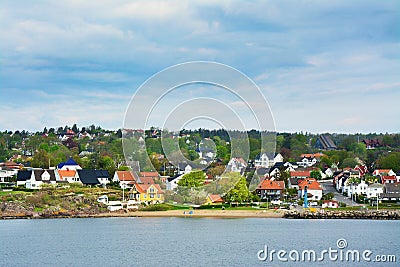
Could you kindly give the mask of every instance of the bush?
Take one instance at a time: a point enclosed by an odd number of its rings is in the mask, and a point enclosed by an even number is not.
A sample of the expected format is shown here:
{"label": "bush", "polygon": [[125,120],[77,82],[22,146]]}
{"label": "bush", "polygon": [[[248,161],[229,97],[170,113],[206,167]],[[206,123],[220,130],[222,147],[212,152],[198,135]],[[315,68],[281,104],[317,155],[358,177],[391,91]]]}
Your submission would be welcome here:
{"label": "bush", "polygon": [[346,207],[346,203],[340,202],[339,203],[339,207]]}
{"label": "bush", "polygon": [[144,211],[165,211],[174,209],[171,205],[165,204],[153,204],[155,205],[150,205],[142,208],[139,210]]}

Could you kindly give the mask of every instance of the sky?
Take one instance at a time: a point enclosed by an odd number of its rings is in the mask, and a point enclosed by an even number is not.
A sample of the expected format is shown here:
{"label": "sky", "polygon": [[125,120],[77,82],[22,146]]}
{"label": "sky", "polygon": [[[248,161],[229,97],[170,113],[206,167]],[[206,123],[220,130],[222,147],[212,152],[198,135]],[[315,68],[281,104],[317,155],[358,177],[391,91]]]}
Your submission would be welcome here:
{"label": "sky", "polygon": [[[400,132],[400,1],[169,1],[70,0],[46,1],[13,1],[1,0],[0,5],[0,130],[39,130],[77,123],[80,127],[94,124],[109,129],[117,129],[123,126],[126,112],[133,96],[144,82],[157,73],[173,65],[194,61],[213,61],[229,66],[248,76],[256,84],[268,103],[273,116],[276,130],[280,132],[310,132],[314,133],[335,132],[339,133]],[[225,92],[219,92],[211,85],[191,86],[164,101],[163,107],[173,107],[195,97],[213,97],[220,93],[220,99],[226,99],[224,104],[233,105],[239,101]],[[219,106],[209,100],[209,108],[214,107],[216,120],[224,121],[225,112],[219,112]],[[235,116],[247,122],[247,115],[240,113]],[[256,116],[264,116],[260,110]],[[200,123],[192,127],[208,125]]]}

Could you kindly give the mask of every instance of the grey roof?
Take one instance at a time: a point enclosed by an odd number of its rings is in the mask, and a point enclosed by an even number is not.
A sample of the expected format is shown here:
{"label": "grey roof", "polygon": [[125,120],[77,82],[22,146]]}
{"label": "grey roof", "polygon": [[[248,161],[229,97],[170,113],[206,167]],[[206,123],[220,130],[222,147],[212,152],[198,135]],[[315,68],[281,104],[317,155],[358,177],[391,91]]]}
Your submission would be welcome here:
{"label": "grey roof", "polygon": [[[35,180],[38,181],[47,182],[56,181],[55,173],[54,170],[43,169],[41,170],[33,170]],[[48,181],[46,180],[42,180],[42,176],[44,172],[48,172],[50,176],[50,179]]]}
{"label": "grey roof", "polygon": [[398,184],[388,183],[384,185],[384,192],[387,193],[400,193],[400,185]]}
{"label": "grey roof", "polygon": [[107,170],[101,170],[85,169],[81,169],[83,170],[78,170],[78,174],[80,179],[83,184],[88,185],[96,185],[101,183],[98,180],[98,178],[108,178],[109,180],[109,174]]}
{"label": "grey roof", "polygon": [[336,149],[337,148],[335,144],[329,136],[325,135],[320,135],[318,138],[316,145],[317,147],[328,150],[332,149]]}
{"label": "grey roof", "polygon": [[290,184],[293,185],[298,185],[298,180],[300,180],[300,179],[295,177],[291,177],[290,179],[289,177]]}
{"label": "grey roof", "polygon": [[261,175],[263,176],[269,173],[269,168],[265,168],[261,167],[263,168],[258,168],[256,169],[256,173],[257,175]]}
{"label": "grey roof", "polygon": [[17,181],[25,181],[29,179],[30,179],[32,172],[32,170],[19,170],[17,174]]}

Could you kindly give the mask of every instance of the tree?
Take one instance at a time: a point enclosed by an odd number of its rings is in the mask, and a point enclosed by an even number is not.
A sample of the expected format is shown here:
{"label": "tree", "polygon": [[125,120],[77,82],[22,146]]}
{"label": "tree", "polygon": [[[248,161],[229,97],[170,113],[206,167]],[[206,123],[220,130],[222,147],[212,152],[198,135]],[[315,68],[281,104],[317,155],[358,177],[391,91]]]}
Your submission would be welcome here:
{"label": "tree", "polygon": [[217,177],[222,175],[225,170],[225,166],[223,165],[219,165],[208,169],[207,174],[211,175],[212,178],[217,178]]}
{"label": "tree", "polygon": [[358,164],[356,160],[353,158],[345,158],[342,163],[341,166],[343,168],[344,168],[348,167],[353,168]]}
{"label": "tree", "polygon": [[322,179],[322,175],[320,170],[319,169],[317,170],[312,170],[310,173],[310,177],[315,179],[318,180]]}
{"label": "tree", "polygon": [[78,126],[77,128],[77,124],[74,124],[72,128],[72,131],[76,133],[80,132],[79,131]]}
{"label": "tree", "polygon": [[35,153],[33,157],[31,162],[31,166],[35,168],[47,168],[49,167],[50,157],[49,153],[42,149],[41,149],[36,153]]}
{"label": "tree", "polygon": [[399,171],[400,169],[400,152],[390,152],[388,155],[384,156],[383,156],[377,161],[377,165],[379,168],[386,169],[391,169],[395,172]]}
{"label": "tree", "polygon": [[201,171],[193,171],[189,173],[184,175],[183,176],[182,178],[178,183],[179,186],[190,187],[196,187],[203,186],[204,184],[205,178],[205,174]]}
{"label": "tree", "polygon": [[225,200],[230,203],[235,202],[241,203],[251,201],[252,197],[252,194],[250,193],[248,188],[246,184],[246,179],[243,177],[241,177],[234,187],[227,193],[224,197]]}
{"label": "tree", "polygon": [[101,156],[98,163],[99,168],[107,170],[109,172],[110,176],[113,176],[115,171],[115,163],[111,157],[107,156]]}

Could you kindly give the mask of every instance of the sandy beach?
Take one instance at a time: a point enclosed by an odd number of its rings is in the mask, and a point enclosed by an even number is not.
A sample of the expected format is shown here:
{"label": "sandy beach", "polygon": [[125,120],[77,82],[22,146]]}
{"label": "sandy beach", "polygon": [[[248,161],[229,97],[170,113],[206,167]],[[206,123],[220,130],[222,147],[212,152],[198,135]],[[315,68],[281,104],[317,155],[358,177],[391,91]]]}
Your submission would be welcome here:
{"label": "sandy beach", "polygon": [[189,210],[170,210],[166,211],[146,211],[124,212],[114,212],[97,214],[90,217],[194,217],[199,218],[203,217],[224,218],[282,218],[284,214],[284,211],[250,210],[193,210],[193,214],[189,214]]}

